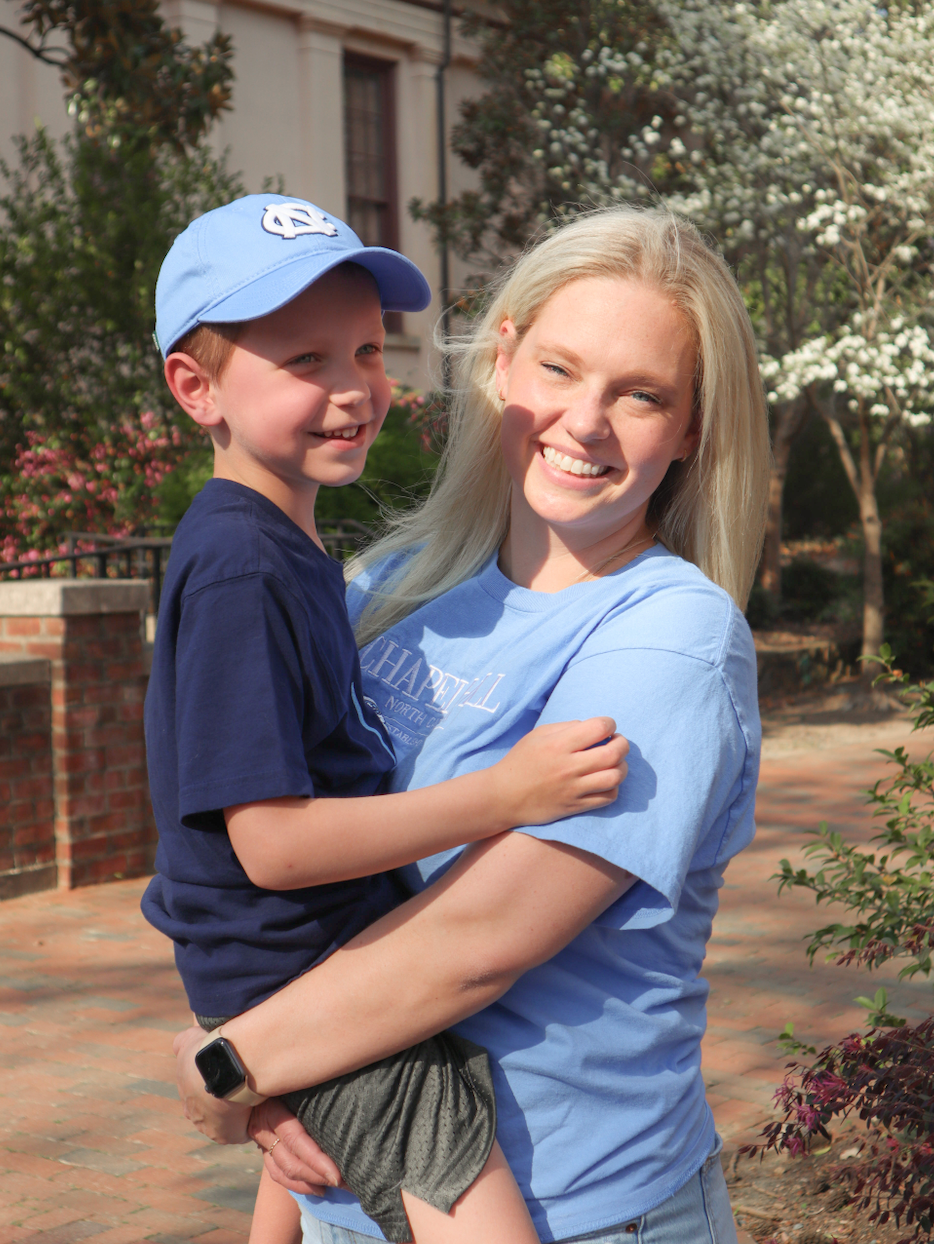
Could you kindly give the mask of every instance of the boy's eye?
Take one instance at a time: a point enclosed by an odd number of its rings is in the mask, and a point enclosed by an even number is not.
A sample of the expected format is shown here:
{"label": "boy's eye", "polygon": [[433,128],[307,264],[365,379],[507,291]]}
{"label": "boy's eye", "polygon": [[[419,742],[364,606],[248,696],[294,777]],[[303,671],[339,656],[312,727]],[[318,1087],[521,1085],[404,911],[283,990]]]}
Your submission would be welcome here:
{"label": "boy's eye", "polygon": [[382,353],[381,348],[377,343],[368,343],[365,345],[360,347],[357,352],[358,355],[374,355]]}
{"label": "boy's eye", "polygon": [[290,366],[305,364],[313,361],[317,361],[318,356],[311,352],[308,352],[295,357],[288,361]]}

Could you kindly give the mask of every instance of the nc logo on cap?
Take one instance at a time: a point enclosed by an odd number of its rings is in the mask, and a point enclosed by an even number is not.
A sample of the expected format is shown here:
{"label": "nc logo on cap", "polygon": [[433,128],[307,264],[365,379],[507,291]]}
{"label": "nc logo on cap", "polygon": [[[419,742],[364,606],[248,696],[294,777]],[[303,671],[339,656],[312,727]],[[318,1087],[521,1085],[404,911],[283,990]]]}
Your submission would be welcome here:
{"label": "nc logo on cap", "polygon": [[263,230],[286,239],[293,239],[299,235],[320,234],[327,236],[335,236],[338,232],[337,228],[319,211],[310,204],[287,202],[267,205],[262,220]]}

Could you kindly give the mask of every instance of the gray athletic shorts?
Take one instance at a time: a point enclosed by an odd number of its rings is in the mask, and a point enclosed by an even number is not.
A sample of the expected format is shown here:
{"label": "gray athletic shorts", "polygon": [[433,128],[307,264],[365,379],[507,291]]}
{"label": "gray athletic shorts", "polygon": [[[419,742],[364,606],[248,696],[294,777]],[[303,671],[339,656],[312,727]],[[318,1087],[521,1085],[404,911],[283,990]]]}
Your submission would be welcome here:
{"label": "gray athletic shorts", "polygon": [[[486,1050],[447,1031],[359,1070],[308,1089],[286,1094],[282,1098],[318,1145],[336,1163],[348,1188],[357,1196],[365,1213],[374,1220],[389,1241],[407,1242],[413,1239],[400,1195],[401,1189],[446,1213],[479,1175],[491,1151],[496,1129],[495,1098]],[[196,1016],[200,1025],[209,1031],[225,1022],[223,1018]]]}

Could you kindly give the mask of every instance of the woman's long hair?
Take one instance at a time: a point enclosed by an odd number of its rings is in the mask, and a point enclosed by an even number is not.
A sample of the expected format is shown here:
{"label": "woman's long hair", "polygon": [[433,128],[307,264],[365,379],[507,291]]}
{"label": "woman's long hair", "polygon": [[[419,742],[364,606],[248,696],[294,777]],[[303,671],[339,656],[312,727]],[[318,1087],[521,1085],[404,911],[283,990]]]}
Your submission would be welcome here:
{"label": "woman's long hair", "polygon": [[519,343],[551,295],[571,281],[596,276],[637,280],[665,294],[679,308],[694,335],[697,348],[696,407],[702,427],[698,449],[684,462],[674,462],[650,503],[648,518],[665,547],[695,564],[743,608],[751,588],[761,548],[767,499],[769,448],[766,408],[752,328],[738,287],[721,255],[709,246],[691,223],[662,209],[612,207],[579,216],[527,251],[494,285],[489,306],[469,336],[452,344],[455,379],[447,440],[430,495],[419,507],[392,517],[385,533],[349,564],[349,576],[390,555],[413,549],[367,605],[356,631],[359,644],[364,645],[418,607],[470,578],[502,543],[508,530],[511,485],[500,446],[501,411],[494,371],[503,320],[512,320]]}

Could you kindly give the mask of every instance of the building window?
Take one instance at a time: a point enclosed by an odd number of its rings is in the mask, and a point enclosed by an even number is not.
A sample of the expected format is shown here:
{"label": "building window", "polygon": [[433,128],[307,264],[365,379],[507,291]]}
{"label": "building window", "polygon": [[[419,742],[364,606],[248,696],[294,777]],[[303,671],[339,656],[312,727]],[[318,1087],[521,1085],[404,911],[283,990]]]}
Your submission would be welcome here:
{"label": "building window", "polygon": [[393,68],[390,64],[347,55],[344,64],[345,147],[348,222],[365,244],[398,248],[398,218],[396,198],[395,129],[393,90]]}
{"label": "building window", "polygon": [[[398,249],[398,218],[396,176],[394,86],[393,66],[387,63],[347,54],[344,61],[344,119],[347,201],[347,221],[364,243]],[[383,314],[387,333],[403,333],[402,313],[391,311]]]}

